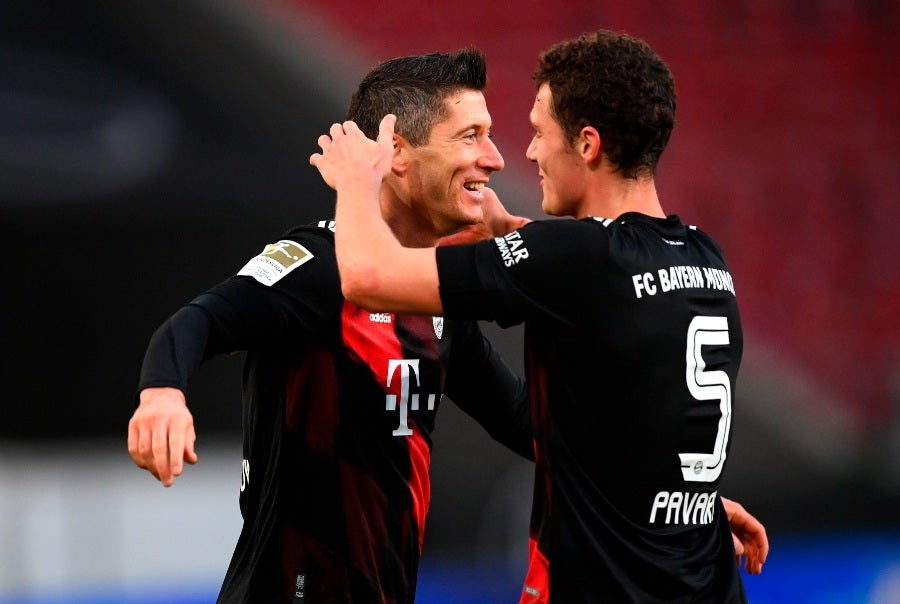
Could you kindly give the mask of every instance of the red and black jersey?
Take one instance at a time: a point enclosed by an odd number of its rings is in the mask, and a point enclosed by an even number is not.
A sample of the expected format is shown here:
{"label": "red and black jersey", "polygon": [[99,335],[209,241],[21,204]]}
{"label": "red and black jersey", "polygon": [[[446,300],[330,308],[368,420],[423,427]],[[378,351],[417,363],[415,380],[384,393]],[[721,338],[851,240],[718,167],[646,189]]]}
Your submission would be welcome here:
{"label": "red and black jersey", "polygon": [[[189,375],[202,359],[237,350],[248,350],[243,382],[243,471],[240,500],[244,524],[218,599],[220,603],[299,602],[306,604],[354,602],[413,603],[430,491],[429,470],[433,427],[443,392],[484,426],[493,437],[528,457],[533,453],[524,384],[501,362],[475,323],[366,311],[342,299],[331,223],[295,228],[252,259],[239,273],[197,298],[156,333],[176,333],[148,352],[140,386],[167,385],[185,387],[180,375]],[[208,331],[202,356],[194,351],[179,359],[179,342],[196,340],[201,329],[174,326],[205,323],[196,314],[205,315]]]}
{"label": "red and black jersey", "polygon": [[717,491],[729,446],[736,380],[744,343],[733,281],[719,246],[706,234],[671,217],[662,220],[630,212],[614,220],[599,219],[536,221],[504,237],[457,248],[438,248],[437,257],[444,313],[449,317],[494,320],[503,326],[524,322],[527,379],[536,437],[537,461],[531,532],[531,560],[521,602],[639,602],[746,602],[727,521]]}

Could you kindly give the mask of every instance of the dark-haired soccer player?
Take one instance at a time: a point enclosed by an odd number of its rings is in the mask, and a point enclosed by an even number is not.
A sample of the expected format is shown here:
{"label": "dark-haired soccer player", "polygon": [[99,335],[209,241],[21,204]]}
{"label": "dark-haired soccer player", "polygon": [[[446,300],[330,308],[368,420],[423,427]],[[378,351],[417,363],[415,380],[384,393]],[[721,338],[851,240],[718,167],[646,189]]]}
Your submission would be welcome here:
{"label": "dark-haired soccer player", "polygon": [[[219,603],[413,603],[430,491],[431,434],[443,392],[499,441],[533,460],[532,436],[524,385],[500,360],[474,322],[368,311],[342,298],[334,247],[334,222],[327,222],[295,228],[268,245],[234,276],[190,302],[157,330],[148,346],[140,382],[140,404],[129,425],[129,448],[134,461],[168,485],[182,472],[182,461],[195,462],[193,420],[184,400],[188,380],[204,360],[221,353],[247,349],[243,401],[244,457],[240,499],[243,527],[218,599]],[[398,114],[398,177],[385,184],[379,217],[405,246],[434,246],[442,236],[477,222],[487,235],[504,234],[524,223],[493,206],[491,226],[483,222],[481,188],[492,171],[503,168],[503,158],[486,135],[491,122],[482,93],[486,82],[484,56],[469,50],[389,60],[368,74],[352,98],[348,117],[376,127],[386,112]],[[445,98],[462,99],[448,115]]]}
{"label": "dark-haired soccer player", "polygon": [[[383,119],[376,143],[350,122],[335,125],[318,140],[323,151],[310,159],[337,192],[337,255],[344,296],[367,309],[497,321],[502,326],[525,322],[527,380],[536,439],[536,476],[531,532],[531,558],[521,602],[712,602],[724,604],[746,600],[718,487],[727,456],[743,340],[734,284],[720,248],[709,235],[663,212],[653,177],[674,125],[675,87],[669,68],[644,42],[626,35],[603,31],[558,44],[541,55],[536,77],[537,92],[530,118],[535,134],[525,156],[537,163],[545,213],[577,219],[534,222],[504,236],[470,245],[433,249],[404,249],[380,219],[378,193],[396,170],[398,140],[392,115]],[[764,534],[747,547],[748,563],[757,573],[768,550]],[[461,130],[471,145],[486,144],[478,131]],[[484,191],[470,186],[473,197]]]}

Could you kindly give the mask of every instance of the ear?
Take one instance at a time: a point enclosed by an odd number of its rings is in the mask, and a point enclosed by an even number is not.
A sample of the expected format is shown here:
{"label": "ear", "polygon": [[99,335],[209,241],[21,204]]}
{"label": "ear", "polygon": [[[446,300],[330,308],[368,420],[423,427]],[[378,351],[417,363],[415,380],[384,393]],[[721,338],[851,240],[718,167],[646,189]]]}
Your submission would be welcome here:
{"label": "ear", "polygon": [[592,126],[586,126],[581,130],[579,139],[576,144],[576,146],[586,164],[590,164],[599,161],[602,151],[602,141],[596,128]]}
{"label": "ear", "polygon": [[393,140],[394,155],[393,155],[391,167],[394,174],[401,176],[405,174],[409,167],[409,161],[408,152],[411,148],[409,142],[401,135],[393,133]]}

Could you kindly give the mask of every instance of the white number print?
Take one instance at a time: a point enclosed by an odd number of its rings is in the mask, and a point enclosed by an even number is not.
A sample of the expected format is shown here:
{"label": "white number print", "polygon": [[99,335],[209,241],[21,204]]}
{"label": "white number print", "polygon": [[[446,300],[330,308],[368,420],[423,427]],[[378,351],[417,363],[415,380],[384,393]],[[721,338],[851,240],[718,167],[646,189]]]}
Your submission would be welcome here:
{"label": "white number print", "polygon": [[725,452],[730,430],[732,402],[732,390],[729,377],[724,371],[705,371],[706,365],[702,355],[702,346],[707,345],[726,345],[730,343],[727,318],[720,316],[697,316],[692,321],[688,329],[686,351],[686,380],[688,388],[693,397],[699,401],[720,400],[720,416],[714,445],[712,453],[679,453],[683,478],[687,482],[711,482],[719,479],[726,456]]}

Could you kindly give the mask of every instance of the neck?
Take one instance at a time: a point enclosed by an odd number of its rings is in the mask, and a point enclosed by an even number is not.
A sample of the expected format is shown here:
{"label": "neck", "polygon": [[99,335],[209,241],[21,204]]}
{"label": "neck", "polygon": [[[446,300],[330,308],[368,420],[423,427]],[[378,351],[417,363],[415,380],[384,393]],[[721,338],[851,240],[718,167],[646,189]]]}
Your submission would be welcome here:
{"label": "neck", "polygon": [[649,177],[641,177],[636,180],[614,177],[597,182],[595,187],[589,192],[577,218],[583,218],[589,216],[600,216],[610,218],[615,218],[628,212],[637,212],[654,217],[662,218],[666,217],[658,197],[654,180]]}
{"label": "neck", "polygon": [[436,247],[440,236],[436,232],[435,228],[427,216],[420,212],[416,211],[414,204],[399,198],[387,186],[383,186],[380,202],[382,216],[401,245],[410,248]]}

